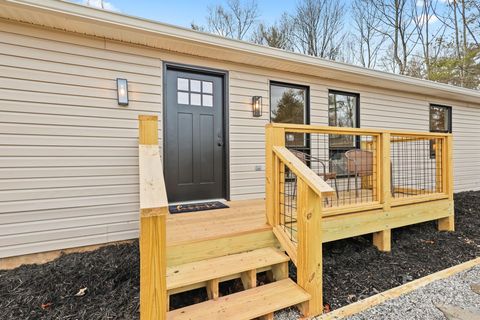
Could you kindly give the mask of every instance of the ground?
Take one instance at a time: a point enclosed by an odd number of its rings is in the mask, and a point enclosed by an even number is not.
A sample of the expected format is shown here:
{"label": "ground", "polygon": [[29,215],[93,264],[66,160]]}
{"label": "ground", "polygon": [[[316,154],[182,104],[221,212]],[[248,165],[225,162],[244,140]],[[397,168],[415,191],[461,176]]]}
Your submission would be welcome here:
{"label": "ground", "polygon": [[[90,253],[69,254],[47,264],[24,266],[8,271],[0,271],[0,319],[138,319],[139,282],[138,242],[134,243],[105,247]],[[456,233],[438,232],[433,222],[393,230],[392,253],[381,253],[371,245],[371,236],[360,237],[333,242],[324,246],[324,299],[330,308],[334,309],[404,283],[480,256],[480,192],[463,192],[455,195]],[[200,296],[176,296],[172,306],[182,306],[187,300],[200,301],[205,295],[199,291]],[[223,286],[223,291],[236,291],[239,283],[231,282]],[[82,288],[87,288],[83,295],[75,296]]]}
{"label": "ground", "polygon": [[448,312],[449,310],[453,311],[458,308],[464,309],[466,313],[476,314],[476,319],[480,319],[480,294],[473,291],[471,287],[480,284],[480,265],[473,268],[442,280],[436,281],[414,291],[383,303],[367,310],[361,313],[347,318],[349,320],[409,320],[414,319],[445,320],[445,315],[436,307],[439,306]]}

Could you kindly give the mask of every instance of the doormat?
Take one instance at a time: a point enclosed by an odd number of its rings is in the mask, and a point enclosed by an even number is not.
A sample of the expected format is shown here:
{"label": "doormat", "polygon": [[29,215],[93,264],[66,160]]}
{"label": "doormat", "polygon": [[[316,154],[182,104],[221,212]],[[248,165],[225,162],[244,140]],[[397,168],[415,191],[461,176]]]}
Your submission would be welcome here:
{"label": "doormat", "polygon": [[185,204],[173,205],[169,206],[169,210],[171,214],[181,213],[192,212],[210,210],[226,208],[230,207],[223,203],[218,201],[213,201],[211,202],[193,203],[189,204]]}

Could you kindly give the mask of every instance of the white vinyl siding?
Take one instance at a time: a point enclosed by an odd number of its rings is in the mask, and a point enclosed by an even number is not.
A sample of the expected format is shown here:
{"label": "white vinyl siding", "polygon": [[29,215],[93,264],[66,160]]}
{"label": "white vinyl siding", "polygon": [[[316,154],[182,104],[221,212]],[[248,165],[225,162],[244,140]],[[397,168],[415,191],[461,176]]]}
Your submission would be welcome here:
{"label": "white vinyl siding", "polygon": [[[37,252],[136,238],[138,234],[138,182],[137,133],[139,113],[159,115],[159,138],[162,146],[162,62],[166,61],[228,71],[229,91],[229,128],[230,195],[232,200],[264,198],[265,126],[269,121],[269,85],[272,80],[310,87],[310,120],[312,124],[328,125],[328,89],[360,93],[360,126],[366,127],[429,131],[429,103],[452,105],[456,191],[480,189],[480,125],[480,105],[468,106],[455,101],[438,101],[434,98],[349,84],[339,81],[205,59],[111,41],[0,21],[0,258]],[[128,80],[130,102],[128,106],[118,106],[116,98],[116,77]],[[263,116],[257,119],[252,116],[252,96],[262,96]]]}

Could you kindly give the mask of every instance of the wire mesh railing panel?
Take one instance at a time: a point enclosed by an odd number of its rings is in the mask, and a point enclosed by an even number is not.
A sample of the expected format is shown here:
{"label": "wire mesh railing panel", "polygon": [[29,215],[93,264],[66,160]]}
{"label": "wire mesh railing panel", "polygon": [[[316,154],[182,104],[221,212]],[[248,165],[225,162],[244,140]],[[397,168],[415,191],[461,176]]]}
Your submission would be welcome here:
{"label": "wire mesh railing panel", "polygon": [[393,197],[398,199],[444,192],[443,181],[444,183],[443,170],[444,142],[443,138],[431,137],[391,135],[391,192]]}
{"label": "wire mesh railing panel", "polygon": [[297,176],[285,166],[281,166],[280,170],[279,193],[280,200],[279,202],[280,226],[286,234],[292,243],[297,244],[297,203],[298,181]]}
{"label": "wire mesh railing panel", "polygon": [[377,153],[379,138],[375,135],[370,135],[343,133],[339,134],[323,133],[309,133],[287,132],[285,138],[287,148],[298,158],[313,171],[332,187],[335,191],[333,195],[323,197],[323,208],[331,208],[370,203],[379,200],[378,176],[378,171],[380,167]]}

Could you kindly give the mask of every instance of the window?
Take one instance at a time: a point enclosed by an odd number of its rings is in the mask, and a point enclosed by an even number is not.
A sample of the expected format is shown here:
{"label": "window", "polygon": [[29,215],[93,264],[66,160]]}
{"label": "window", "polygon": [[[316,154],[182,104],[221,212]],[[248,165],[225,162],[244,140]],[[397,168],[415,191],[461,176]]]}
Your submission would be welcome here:
{"label": "window", "polygon": [[437,132],[450,133],[452,132],[451,111],[451,107],[446,106],[434,105],[430,105],[430,132]]}
{"label": "window", "polygon": [[[358,128],[359,126],[359,94],[329,90],[328,107],[329,126],[347,127]],[[337,170],[341,172],[346,169],[345,152],[351,149],[357,148],[359,144],[358,138],[352,135],[329,135],[329,143],[331,164],[337,166]]]}
{"label": "window", "polygon": [[[430,132],[452,133],[452,108],[448,106],[434,105],[430,105],[429,121],[430,123]],[[435,144],[434,140],[430,140],[430,156],[433,160],[435,157]]]}
{"label": "window", "polygon": [[177,78],[177,103],[179,104],[195,106],[213,107],[213,83],[208,81],[203,81],[191,79],[183,78]]}
{"label": "window", "polygon": [[[271,122],[278,123],[308,124],[308,87],[278,83],[271,83],[270,88],[270,110]],[[288,134],[286,137],[286,145],[291,146],[306,147],[307,139],[304,134],[301,133],[297,134]]]}

